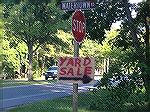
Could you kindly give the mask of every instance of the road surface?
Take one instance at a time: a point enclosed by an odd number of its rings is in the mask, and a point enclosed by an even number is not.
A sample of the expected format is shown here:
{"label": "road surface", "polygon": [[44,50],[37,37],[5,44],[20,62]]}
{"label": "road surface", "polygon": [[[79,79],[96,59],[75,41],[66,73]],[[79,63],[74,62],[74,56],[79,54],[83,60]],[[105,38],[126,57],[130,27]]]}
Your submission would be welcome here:
{"label": "road surface", "polygon": [[[62,97],[71,95],[72,93],[72,84],[66,84],[56,83],[57,82],[49,84],[43,85],[30,85],[22,86],[10,87],[0,88],[0,111],[9,108],[14,107],[18,105],[29,103],[32,103],[37,101],[49,99],[49,100]],[[79,85],[78,91],[81,92],[86,92],[88,87],[93,86],[89,84],[85,84],[87,85]]]}

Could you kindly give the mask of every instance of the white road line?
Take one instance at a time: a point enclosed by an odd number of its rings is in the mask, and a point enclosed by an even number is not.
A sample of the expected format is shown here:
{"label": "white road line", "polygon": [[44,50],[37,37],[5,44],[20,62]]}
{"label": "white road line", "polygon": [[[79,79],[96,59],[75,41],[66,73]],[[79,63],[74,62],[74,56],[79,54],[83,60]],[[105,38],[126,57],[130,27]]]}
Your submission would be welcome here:
{"label": "white road line", "polygon": [[[52,84],[53,85],[57,85],[62,84],[58,82],[57,84],[57,82],[55,83],[43,84],[37,84],[25,85],[13,86],[5,87],[1,87],[0,89],[3,89],[7,88],[5,89],[9,88],[7,89],[12,88],[18,88],[21,87],[19,88],[23,87],[27,87],[37,85],[44,85],[44,86],[48,85],[48,86]],[[70,85],[72,85],[68,83],[69,84],[63,84],[67,86]]]}
{"label": "white road line", "polygon": [[[9,86],[9,87],[2,87],[2,88],[0,88],[0,89],[5,89],[6,88],[7,89],[7,88],[19,88],[19,87],[29,87],[29,86],[34,86],[34,85],[44,85],[44,84],[32,84],[32,85]],[[45,85],[46,85],[46,84]]]}
{"label": "white road line", "polygon": [[[0,100],[0,102],[2,101],[3,103],[4,101],[10,101],[10,100],[18,100],[18,99],[22,99],[22,98],[35,97],[35,96],[42,96],[42,95],[47,95],[47,94],[50,94],[50,92],[47,93],[36,94],[36,95],[22,96],[22,97],[17,97],[17,98],[3,99],[3,100]],[[79,92],[84,89],[79,87]],[[68,94],[71,94],[71,91],[70,92],[68,92]],[[62,92],[65,92],[65,91],[62,91]],[[80,89],[82,89],[80,90]],[[55,91],[56,92],[56,91]],[[58,92],[57,92],[58,93]],[[60,93],[61,93],[61,92]]]}
{"label": "white road line", "polygon": [[26,98],[31,97],[40,96],[52,93],[53,92],[47,92],[49,93],[44,93],[33,95],[25,96],[14,98],[6,99],[0,100],[0,101],[4,102],[5,101],[16,100]]}

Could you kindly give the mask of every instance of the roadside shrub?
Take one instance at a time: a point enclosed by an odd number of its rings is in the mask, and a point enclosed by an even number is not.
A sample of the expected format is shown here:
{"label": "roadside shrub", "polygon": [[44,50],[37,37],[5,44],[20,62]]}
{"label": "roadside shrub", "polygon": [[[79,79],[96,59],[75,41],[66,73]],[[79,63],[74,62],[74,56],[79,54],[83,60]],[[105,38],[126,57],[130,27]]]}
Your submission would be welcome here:
{"label": "roadside shrub", "polygon": [[[105,78],[101,79],[101,83],[98,86],[98,88],[103,87],[105,86],[107,93],[106,95],[103,95],[99,93],[92,93],[94,94],[96,98],[95,99],[91,104],[91,109],[111,111],[123,111],[127,109],[127,107],[134,106],[132,107],[137,107],[137,108],[145,105],[146,99],[145,93],[145,89],[144,87],[142,78],[139,77],[139,76],[132,74],[131,75],[125,76],[125,75],[113,77],[112,79],[115,80],[110,83],[109,79],[111,78],[103,77]],[[115,84],[110,84],[113,82]],[[117,83],[114,82],[117,81]],[[99,95],[96,95],[97,94]]]}
{"label": "roadside shrub", "polygon": [[3,68],[3,72],[4,80],[5,78],[8,79],[14,79],[15,77],[15,72],[14,68],[11,63],[2,63]]}
{"label": "roadside shrub", "polygon": [[[108,111],[120,111],[118,112],[122,111],[123,112],[123,111],[127,112],[129,110],[133,110],[133,109],[135,110],[141,108],[139,107],[144,107],[146,103],[145,104],[146,100],[146,96],[145,94],[140,92],[139,94],[139,92],[130,94],[125,92],[127,91],[124,88],[123,90],[117,89],[110,90],[108,89],[103,89],[108,92],[102,92],[102,90],[100,94],[100,92],[93,93],[95,97],[95,99],[93,99],[93,100],[90,104],[90,108],[91,110]],[[98,91],[100,91],[99,89]]]}
{"label": "roadside shrub", "polygon": [[[121,105],[119,98],[115,97],[117,98],[112,97],[112,94],[106,90],[108,92],[106,93],[100,93],[100,94],[95,96],[95,99],[91,102],[90,107],[91,110],[95,110],[106,111],[111,111],[115,110],[120,111],[122,107],[122,103]],[[96,93],[95,93],[93,94],[98,94]],[[106,94],[104,95],[101,94]]]}
{"label": "roadside shrub", "polygon": [[129,105],[135,106],[133,107],[137,107],[144,106],[146,101],[146,95],[143,93],[134,93],[132,94],[128,97],[127,102],[131,104]]}

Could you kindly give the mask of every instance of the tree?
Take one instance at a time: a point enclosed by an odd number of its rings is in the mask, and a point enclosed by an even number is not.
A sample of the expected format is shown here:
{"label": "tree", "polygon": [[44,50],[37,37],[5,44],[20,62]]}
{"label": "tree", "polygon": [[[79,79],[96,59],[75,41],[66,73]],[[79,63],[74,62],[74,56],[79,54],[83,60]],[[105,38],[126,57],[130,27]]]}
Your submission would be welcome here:
{"label": "tree", "polygon": [[[115,44],[117,44],[117,47],[121,47],[125,48],[123,50],[131,49],[133,48],[134,53],[133,51],[135,58],[136,56],[136,62],[140,65],[139,67],[142,73],[141,76],[142,77],[144,81],[144,85],[146,90],[147,97],[149,105],[148,107],[150,107],[150,74],[149,76],[150,70],[150,57],[149,52],[150,54],[149,31],[149,6],[148,1],[146,2],[142,2],[142,3],[137,5],[137,6],[134,4],[129,4],[127,0],[124,0],[116,1],[115,5],[112,9],[112,4],[114,4],[115,0],[111,1],[102,1],[99,3],[99,7],[103,6],[104,8],[100,10],[98,9],[94,9],[96,10],[92,12],[96,14],[92,17],[93,16],[88,16],[89,18],[93,18],[94,20],[93,24],[95,25],[90,24],[91,27],[95,29],[95,34],[100,31],[102,30],[103,34],[105,34],[104,29],[109,29],[110,25],[116,20],[121,20],[122,22],[122,27],[118,36],[117,35],[117,40]],[[137,12],[137,15],[134,19],[131,15],[131,11],[134,10]],[[101,41],[98,36],[94,36],[90,35],[91,39],[95,39],[94,38]],[[108,2],[104,4],[101,4],[105,2]],[[104,18],[104,20],[102,19],[98,19],[100,18]],[[100,12],[105,12],[105,14]],[[88,30],[92,31],[91,29]],[[97,21],[100,20],[100,22]],[[103,17],[100,16],[102,15]],[[87,21],[88,23],[88,18]],[[116,14],[116,18],[115,16]],[[108,21],[108,25],[107,23]],[[102,29],[101,27],[102,25]]]}
{"label": "tree", "polygon": [[[10,37],[15,37],[15,38],[24,42],[25,42],[28,48],[28,54],[29,66],[29,70],[28,79],[31,80],[33,79],[32,74],[32,64],[33,52],[35,52],[41,44],[46,43],[57,44],[66,45],[66,43],[63,43],[62,40],[56,37],[55,34],[59,28],[62,29],[60,28],[66,29],[67,24],[68,23],[63,23],[65,22],[61,20],[61,16],[63,12],[58,9],[55,5],[55,3],[48,3],[48,1],[46,0],[44,1],[36,1],[38,2],[28,1],[22,2],[19,4],[13,6],[10,11],[9,16],[6,20],[5,25],[6,35]],[[66,26],[62,26],[65,24]],[[36,47],[35,48],[35,49],[32,48]]]}
{"label": "tree", "polygon": [[18,69],[20,64],[19,65],[19,61],[17,57],[16,56],[17,52],[16,49],[10,47],[9,41],[5,40],[3,40],[3,44],[2,49],[3,47],[1,55],[3,57],[2,68],[3,66],[2,70],[3,68],[3,73],[8,75],[5,76],[11,77],[15,75],[15,70],[17,70]]}
{"label": "tree", "polygon": [[[144,81],[147,95],[148,103],[149,103],[148,105],[150,109],[150,54],[149,56],[150,52],[149,31],[149,20],[147,20],[149,17],[149,13],[150,15],[149,10],[150,10],[149,7],[148,1],[142,4],[141,3],[140,10],[139,9],[138,14],[135,20],[137,19],[139,23],[137,24],[134,23],[134,19],[132,18],[130,8],[129,10],[129,5],[127,1],[128,0],[123,0],[124,5],[126,12],[127,18],[129,23],[128,27],[129,25],[129,30],[131,33],[132,40],[134,47],[136,51],[137,57],[141,64],[142,63],[146,65],[146,67],[142,66],[140,67],[142,72],[143,72],[142,77]],[[137,35],[141,33],[136,33],[139,27],[140,31],[141,32],[140,25],[142,24],[145,29],[145,34],[143,35],[144,37],[144,48],[145,49],[141,48],[141,44],[139,40]]]}
{"label": "tree", "polygon": [[87,38],[83,41],[83,42],[80,47],[80,51],[78,52],[80,52],[80,56],[83,57],[88,56],[89,57],[93,57],[95,60],[95,69],[100,69],[101,65],[102,67],[101,61],[103,57],[101,50],[101,46],[102,47],[97,41],[91,40]]}
{"label": "tree", "polygon": [[[131,67],[135,69],[136,72],[136,68],[140,68],[141,76],[144,82],[144,84],[146,91],[147,96],[147,100],[149,104],[148,107],[150,107],[150,75],[149,77],[150,69],[150,54],[149,56],[150,49],[149,44],[150,46],[149,39],[149,29],[148,27],[149,23],[148,19],[149,15],[149,7],[148,2],[143,2],[137,5],[133,4],[129,4],[127,0],[123,0],[121,1],[123,5],[122,5],[125,11],[125,15],[126,15],[122,21],[121,29],[120,30],[119,35],[112,41],[116,40],[115,41],[113,44],[113,46],[120,48],[124,48],[122,49],[127,55],[124,60],[127,60],[125,61],[123,61],[120,57],[120,60],[122,60],[122,62],[126,62],[127,63],[121,64],[120,66],[125,64],[124,69],[126,69],[126,67],[131,68]],[[131,15],[131,11],[134,10],[135,10],[137,14],[137,15],[134,19]],[[140,73],[136,73],[135,77],[136,76],[137,77]],[[129,63],[128,61],[129,59],[130,61]],[[126,52],[127,51],[129,52]],[[129,57],[131,58],[128,58]]]}
{"label": "tree", "polygon": [[[123,7],[123,3],[117,0],[109,0],[111,1],[104,0],[100,0],[96,3],[96,7],[95,9],[87,10],[84,11],[86,19],[86,23],[87,35],[88,35],[90,39],[94,40],[98,40],[100,44],[101,42],[102,44],[102,41],[106,38],[105,33],[106,33],[105,30],[110,30],[112,23],[116,23],[115,22],[120,20],[124,18],[125,14],[125,11]],[[63,15],[64,19],[68,19],[74,11],[65,11],[67,12]],[[58,2],[59,5],[62,0],[57,0]]]}

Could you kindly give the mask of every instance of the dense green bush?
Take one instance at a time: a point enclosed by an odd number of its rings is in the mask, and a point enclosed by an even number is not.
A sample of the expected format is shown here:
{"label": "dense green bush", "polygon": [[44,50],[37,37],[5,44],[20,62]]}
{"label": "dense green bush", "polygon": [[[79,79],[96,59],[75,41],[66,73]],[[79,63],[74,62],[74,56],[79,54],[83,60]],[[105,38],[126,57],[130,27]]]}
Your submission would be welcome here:
{"label": "dense green bush", "polygon": [[15,78],[15,71],[13,65],[10,63],[2,63],[3,69],[3,73],[2,73],[4,78],[8,79],[13,78]]}
{"label": "dense green bush", "polygon": [[121,110],[122,106],[122,104],[121,104],[119,99],[118,98],[114,98],[111,93],[107,90],[104,91],[106,92],[99,91],[98,93],[98,90],[95,94],[94,92],[95,100],[94,98],[90,105],[90,107],[93,111],[93,109],[96,110],[106,111],[107,110],[108,111],[119,110],[117,111]]}
{"label": "dense green bush", "polygon": [[[145,106],[146,99],[144,83],[142,78],[141,77],[141,73],[137,66],[135,67],[131,66],[134,70],[129,74],[125,74],[125,72],[121,67],[122,63],[118,63],[117,65],[116,62],[114,66],[113,63],[109,69],[109,72],[104,74],[102,80],[101,78],[101,83],[97,86],[99,89],[100,92],[100,88],[105,87],[105,91],[106,89],[107,93],[102,93],[96,92],[98,93],[93,93],[95,96],[96,97],[91,104],[91,109],[101,110],[112,111],[126,111],[132,109],[134,106],[134,110],[135,110],[141,107]],[[119,83],[114,86],[110,84],[110,79],[114,80],[115,81]],[[120,66],[115,66],[118,65]],[[106,95],[101,95],[104,94]]]}
{"label": "dense green bush", "polygon": [[[99,90],[96,92],[94,93],[93,93],[95,97],[95,99],[93,99],[93,100],[90,104],[90,109],[94,110],[105,111],[125,111],[135,109],[135,110],[141,107],[145,106],[145,104],[146,98],[144,93],[134,93],[130,94],[126,93],[125,89],[124,89],[120,91],[119,90],[121,89],[112,89],[114,90],[105,89],[106,92],[102,92],[103,91]],[[98,91],[100,91],[99,93]]]}

